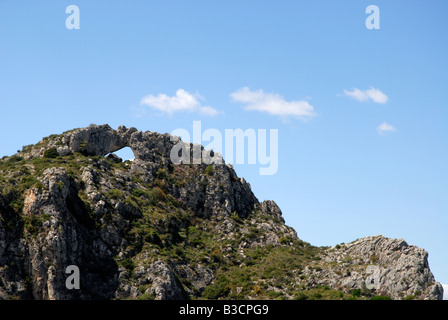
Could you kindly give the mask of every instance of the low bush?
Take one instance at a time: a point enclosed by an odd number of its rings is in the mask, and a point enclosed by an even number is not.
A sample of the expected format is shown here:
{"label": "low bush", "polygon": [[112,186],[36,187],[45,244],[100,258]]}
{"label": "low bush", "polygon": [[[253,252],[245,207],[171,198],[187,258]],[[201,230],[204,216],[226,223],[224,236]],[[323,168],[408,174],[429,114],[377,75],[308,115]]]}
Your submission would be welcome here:
{"label": "low bush", "polygon": [[392,300],[392,298],[388,296],[376,295],[372,297],[371,296],[370,300]]}
{"label": "low bush", "polygon": [[213,176],[214,172],[213,170],[213,166],[212,165],[208,165],[205,169],[205,174],[210,175],[208,176]]}
{"label": "low bush", "polygon": [[44,153],[44,158],[50,159],[51,158],[56,158],[58,157],[58,153],[56,148],[49,148],[51,149],[47,149]]}
{"label": "low bush", "polygon": [[218,277],[218,278],[215,282],[205,288],[202,294],[203,297],[207,299],[217,299],[221,297],[225,297],[230,292],[230,288],[228,279],[223,275],[222,275]]}

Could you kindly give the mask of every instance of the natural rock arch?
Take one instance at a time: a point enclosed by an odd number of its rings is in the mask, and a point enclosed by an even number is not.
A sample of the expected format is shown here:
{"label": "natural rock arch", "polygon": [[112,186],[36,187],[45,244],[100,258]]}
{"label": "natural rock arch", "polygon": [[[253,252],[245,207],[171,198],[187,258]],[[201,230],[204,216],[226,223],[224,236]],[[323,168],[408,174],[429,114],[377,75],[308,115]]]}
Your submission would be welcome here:
{"label": "natural rock arch", "polygon": [[103,125],[92,125],[86,128],[79,129],[64,137],[64,142],[72,152],[81,152],[89,155],[98,156],[104,156],[108,154],[123,149],[121,148],[130,147],[136,159],[145,160],[154,160],[161,154],[169,158],[170,151],[175,142],[172,141],[172,136],[168,134],[160,134],[155,132],[145,131],[147,132],[138,131],[135,127],[128,128],[121,126],[116,130],[112,129],[108,124]]}
{"label": "natural rock arch", "polygon": [[104,156],[108,154],[119,150],[125,147],[130,147],[135,155],[135,151],[129,143],[130,137],[138,129],[132,128],[128,129],[122,125],[117,130],[113,130],[108,124],[99,126],[94,125],[78,130],[71,134],[68,138],[69,147],[72,152],[83,152],[90,155],[95,155]]}

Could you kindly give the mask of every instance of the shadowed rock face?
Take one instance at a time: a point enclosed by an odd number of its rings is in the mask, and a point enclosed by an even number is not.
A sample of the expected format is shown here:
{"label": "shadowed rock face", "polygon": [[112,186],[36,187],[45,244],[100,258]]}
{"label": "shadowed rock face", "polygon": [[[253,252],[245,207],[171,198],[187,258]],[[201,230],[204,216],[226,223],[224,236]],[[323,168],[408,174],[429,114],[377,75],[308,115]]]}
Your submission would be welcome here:
{"label": "shadowed rock face", "polygon": [[[206,165],[173,164],[170,159],[171,150],[180,139],[169,135],[123,127],[114,130],[107,125],[93,125],[49,137],[20,153],[21,159],[14,166],[7,165],[8,159],[0,161],[0,275],[0,299],[127,299],[131,298],[182,299],[193,296],[200,298],[203,291],[217,280],[218,269],[223,265],[227,268],[249,264],[247,255],[256,248],[266,248],[267,254],[276,247],[293,254],[290,261],[311,251],[310,267],[300,264],[280,276],[298,288],[324,285],[348,293],[358,287],[400,299],[418,292],[421,299],[442,299],[442,286],[436,282],[429,268],[426,250],[408,245],[405,241],[380,237],[367,237],[342,246],[321,248],[304,245],[293,229],[285,225],[281,210],[274,201],[258,201],[245,179],[238,177],[232,166],[223,163],[206,170]],[[67,277],[65,270],[68,265],[77,265],[81,273],[81,290],[68,290],[65,284]],[[136,160],[123,163],[117,156],[103,157],[125,147],[131,147]],[[48,159],[44,156],[48,149],[56,149],[60,157]],[[286,298],[295,297],[286,289],[282,289]]]}

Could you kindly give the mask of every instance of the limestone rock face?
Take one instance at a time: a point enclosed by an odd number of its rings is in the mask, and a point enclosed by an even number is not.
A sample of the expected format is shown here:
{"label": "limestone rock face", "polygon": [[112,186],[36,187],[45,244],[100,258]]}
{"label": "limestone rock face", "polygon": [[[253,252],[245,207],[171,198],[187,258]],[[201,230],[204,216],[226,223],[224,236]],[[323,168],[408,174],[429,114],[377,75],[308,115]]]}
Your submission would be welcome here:
{"label": "limestone rock face", "polygon": [[90,155],[105,155],[123,148],[124,147],[128,146],[128,141],[132,133],[133,133],[137,130],[133,128],[127,130],[121,127],[116,131],[111,128],[107,125],[97,126],[93,125],[76,131],[64,137],[64,140],[68,145],[72,152],[77,152],[84,151]]}
{"label": "limestone rock face", "polygon": [[284,222],[284,220],[282,216],[282,213],[280,209],[277,205],[273,200],[268,200],[264,201],[260,204],[261,210],[264,213],[270,213],[276,218]]}
{"label": "limestone rock face", "polygon": [[[34,146],[27,146],[17,155],[0,160],[0,299],[184,299],[190,297],[242,297],[259,298],[260,291],[272,292],[261,297],[276,298],[279,294],[292,299],[299,288],[313,290],[325,285],[346,295],[357,289],[402,299],[408,296],[424,299],[442,299],[443,290],[429,269],[427,252],[400,240],[381,237],[369,237],[331,248],[314,247],[300,240],[294,230],[286,225],[280,209],[272,199],[260,203],[252,191],[250,184],[238,176],[231,165],[175,163],[170,158],[174,146],[187,146],[191,152],[186,158],[191,160],[195,150],[200,150],[203,158],[222,157],[205,150],[200,146],[181,142],[178,137],[121,126],[116,131],[107,125],[92,125],[45,138]],[[80,290],[66,287],[67,267],[73,265],[80,269]],[[112,153],[129,146],[136,157],[133,161],[123,161]],[[240,285],[228,279],[236,275],[244,283]],[[276,268],[288,268],[292,262],[297,263],[283,272],[275,272]],[[273,266],[280,258],[283,262]],[[231,269],[234,273],[224,274]]]}
{"label": "limestone rock face", "polygon": [[156,300],[180,300],[185,298],[184,294],[180,286],[176,281],[175,275],[169,266],[165,263],[159,260],[146,267],[140,264],[134,271],[135,283],[131,284],[127,281],[128,274],[124,268],[121,268],[119,278],[119,282],[121,286],[119,289],[119,295],[128,298],[137,298],[141,293],[137,288],[148,287],[143,293],[148,294]]}
{"label": "limestone rock face", "polygon": [[408,244],[402,239],[392,239],[381,236],[366,237],[353,242],[328,249],[325,261],[330,262],[337,262],[349,268],[356,270],[346,277],[341,282],[339,276],[335,274],[327,276],[334,282],[340,282],[341,285],[356,288],[364,288],[388,295],[395,299],[400,299],[417,294],[422,294],[429,299],[440,299],[443,292],[440,284],[436,282],[433,275],[430,271],[428,263],[428,253],[423,249]]}
{"label": "limestone rock face", "polygon": [[[26,194],[23,212],[25,220],[36,226],[31,230],[22,254],[26,257],[26,266],[28,270],[28,278],[32,283],[32,294],[35,299],[87,299],[108,298],[116,280],[116,264],[113,258],[113,253],[93,227],[93,223],[82,201],[77,194],[77,186],[69,177],[64,168],[52,168],[44,171],[42,179],[43,191],[30,189]],[[82,291],[64,289],[67,276],[65,269],[59,266],[77,265],[84,272],[82,285],[86,288]],[[45,232],[38,231],[43,228]],[[100,277],[108,280],[103,281]]]}

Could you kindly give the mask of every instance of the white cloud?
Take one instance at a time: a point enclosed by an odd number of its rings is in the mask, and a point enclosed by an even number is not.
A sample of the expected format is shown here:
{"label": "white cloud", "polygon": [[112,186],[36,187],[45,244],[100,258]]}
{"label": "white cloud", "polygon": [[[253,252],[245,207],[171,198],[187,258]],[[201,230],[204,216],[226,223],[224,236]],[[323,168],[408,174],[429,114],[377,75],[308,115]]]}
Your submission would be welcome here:
{"label": "white cloud", "polygon": [[171,97],[165,94],[160,94],[156,96],[150,94],[146,96],[141,100],[140,104],[148,106],[163,112],[171,115],[171,114],[182,111],[197,112],[205,115],[212,116],[218,115],[219,111],[209,106],[202,106],[199,99],[204,100],[201,96],[197,94],[194,95],[182,89],[178,89],[176,92],[176,95]]}
{"label": "white cloud", "polygon": [[244,87],[230,94],[231,97],[234,101],[248,104],[243,108],[246,110],[254,110],[268,113],[272,115],[276,115],[284,118],[291,116],[304,120],[305,118],[315,116],[314,107],[306,101],[285,101],[283,97],[277,94],[268,93],[264,93],[263,90],[251,91],[248,87]]}
{"label": "white cloud", "polygon": [[443,296],[443,300],[448,300],[448,284],[442,284],[443,289],[444,291]]}
{"label": "white cloud", "polygon": [[351,91],[347,90],[344,90],[344,94],[353,98],[361,102],[370,100],[376,103],[385,104],[388,100],[388,96],[378,89],[375,89],[371,87],[371,88],[363,91],[357,88],[352,89]]}
{"label": "white cloud", "polygon": [[387,133],[387,132],[391,132],[396,131],[396,128],[393,126],[385,122],[384,122],[378,126],[377,129],[379,134],[383,135]]}

